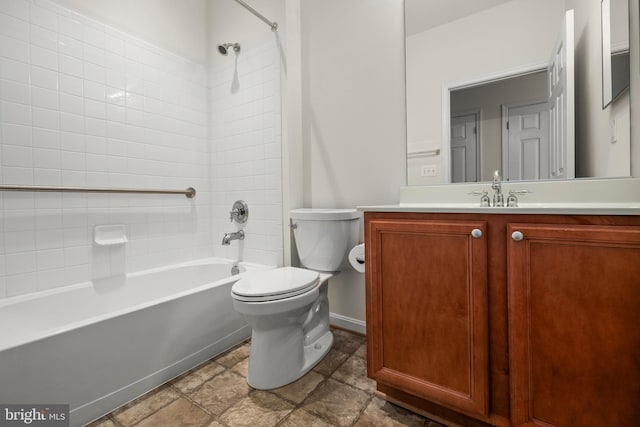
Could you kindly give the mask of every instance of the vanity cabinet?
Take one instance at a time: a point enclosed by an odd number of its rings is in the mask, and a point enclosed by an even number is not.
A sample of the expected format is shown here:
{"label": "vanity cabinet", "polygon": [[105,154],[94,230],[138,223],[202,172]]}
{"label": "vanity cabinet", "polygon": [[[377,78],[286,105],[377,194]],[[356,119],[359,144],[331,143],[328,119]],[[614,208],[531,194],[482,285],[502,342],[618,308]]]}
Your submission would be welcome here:
{"label": "vanity cabinet", "polygon": [[370,254],[372,270],[369,297],[370,348],[369,369],[378,381],[393,385],[422,398],[437,401],[475,413],[486,415],[488,410],[488,373],[486,367],[488,362],[487,299],[487,240],[480,237],[486,232],[486,223],[482,221],[465,221],[457,222],[390,219],[369,223],[375,251]]}
{"label": "vanity cabinet", "polygon": [[640,417],[640,230],[640,217],[629,216],[365,212],[368,366],[368,375],[376,380],[378,388],[391,401],[442,420],[465,426],[535,426],[584,427],[608,425],[636,425]]}

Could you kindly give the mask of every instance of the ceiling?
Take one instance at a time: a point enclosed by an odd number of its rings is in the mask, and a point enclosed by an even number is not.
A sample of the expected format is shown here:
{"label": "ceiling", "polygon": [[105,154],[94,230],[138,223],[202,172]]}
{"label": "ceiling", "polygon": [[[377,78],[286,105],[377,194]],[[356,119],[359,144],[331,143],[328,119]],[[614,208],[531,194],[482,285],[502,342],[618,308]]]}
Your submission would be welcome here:
{"label": "ceiling", "polygon": [[412,35],[447,23],[505,3],[512,0],[405,0],[405,15],[406,35]]}

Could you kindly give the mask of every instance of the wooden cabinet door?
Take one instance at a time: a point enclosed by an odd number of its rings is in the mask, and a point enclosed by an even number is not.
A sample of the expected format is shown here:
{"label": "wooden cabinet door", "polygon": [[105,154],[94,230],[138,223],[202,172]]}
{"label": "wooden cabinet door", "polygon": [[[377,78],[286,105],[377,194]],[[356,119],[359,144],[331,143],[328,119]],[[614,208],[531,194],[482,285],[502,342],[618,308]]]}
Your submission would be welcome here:
{"label": "wooden cabinet door", "polygon": [[[509,224],[508,231],[509,338],[512,424],[516,426],[574,427],[631,426],[640,424],[640,227],[624,226],[539,225]],[[517,241],[509,238],[515,232],[522,232],[523,240]]]}
{"label": "wooden cabinet door", "polygon": [[[486,223],[481,221],[447,221],[384,219],[366,220],[367,285],[368,374],[379,382],[419,397],[472,414],[486,415],[488,411],[488,328]],[[471,237],[474,229],[481,233],[482,237]]]}

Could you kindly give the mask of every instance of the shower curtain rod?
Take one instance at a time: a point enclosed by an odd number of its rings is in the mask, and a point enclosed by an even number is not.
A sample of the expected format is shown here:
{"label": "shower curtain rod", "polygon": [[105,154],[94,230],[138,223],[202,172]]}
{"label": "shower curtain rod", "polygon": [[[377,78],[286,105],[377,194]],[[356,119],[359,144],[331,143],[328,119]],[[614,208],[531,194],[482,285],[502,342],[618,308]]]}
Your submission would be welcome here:
{"label": "shower curtain rod", "polygon": [[273,21],[273,22],[269,20],[242,0],[233,0],[235,1],[253,14],[265,23],[270,26],[272,31],[276,31],[278,27],[278,26],[277,22]]}

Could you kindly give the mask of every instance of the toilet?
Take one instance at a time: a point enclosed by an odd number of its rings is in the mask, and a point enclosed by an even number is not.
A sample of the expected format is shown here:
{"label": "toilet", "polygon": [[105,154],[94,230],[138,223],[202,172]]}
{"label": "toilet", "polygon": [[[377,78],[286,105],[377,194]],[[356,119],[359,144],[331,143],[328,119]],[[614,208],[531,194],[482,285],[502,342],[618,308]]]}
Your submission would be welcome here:
{"label": "toilet", "polygon": [[348,267],[347,256],[350,249],[358,243],[360,214],[354,209],[295,209],[290,212],[295,241],[301,264],[306,268],[284,267],[263,271],[246,273],[243,278],[233,285],[231,293],[234,309],[243,316],[252,329],[252,333],[247,381],[253,388],[264,390],[281,387],[298,379],[314,367],[329,351],[333,342],[333,336],[329,328],[328,279]]}

